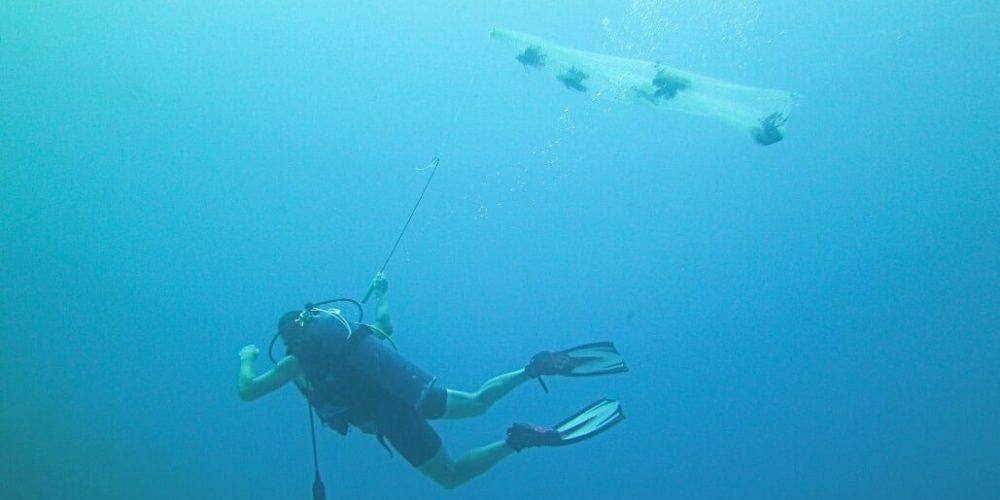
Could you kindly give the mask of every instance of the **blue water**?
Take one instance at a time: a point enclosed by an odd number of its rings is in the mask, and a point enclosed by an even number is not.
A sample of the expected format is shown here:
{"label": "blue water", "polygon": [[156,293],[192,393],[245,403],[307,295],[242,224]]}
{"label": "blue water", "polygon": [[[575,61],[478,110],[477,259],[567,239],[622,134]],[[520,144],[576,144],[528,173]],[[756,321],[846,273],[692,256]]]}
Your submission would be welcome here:
{"label": "blue water", "polygon": [[[451,498],[998,498],[1000,493],[1000,76],[1000,12],[994,2],[643,1],[367,2],[76,2],[9,0],[0,4],[0,393],[0,497],[11,499],[309,498],[312,472],[305,404],[291,387],[248,405],[236,398],[237,351],[248,342],[265,347],[278,315],[309,300],[360,295],[385,258],[428,174],[416,170],[437,154],[442,166],[386,273],[400,350],[452,388],[473,389],[490,376],[522,366],[535,351],[602,339],[614,340],[632,367],[627,375],[594,379],[550,379],[551,395],[528,383],[480,419],[436,423],[452,455],[499,438],[512,420],[551,423],[603,395],[621,399],[628,420],[608,433],[571,448],[527,450],[452,494]],[[494,25],[530,33],[579,49],[653,60],[741,84],[790,90],[799,97],[784,141],[762,149],[746,135],[713,120],[591,100],[517,64],[509,48],[487,37]],[[445,492],[359,432],[343,438],[324,429],[319,436],[321,466],[330,498],[442,498]]]}

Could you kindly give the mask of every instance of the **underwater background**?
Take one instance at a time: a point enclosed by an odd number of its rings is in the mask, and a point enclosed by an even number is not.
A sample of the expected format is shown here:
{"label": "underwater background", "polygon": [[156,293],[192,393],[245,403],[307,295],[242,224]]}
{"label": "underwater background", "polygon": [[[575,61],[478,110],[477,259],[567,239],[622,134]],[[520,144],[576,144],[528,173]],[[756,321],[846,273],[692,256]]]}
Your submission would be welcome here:
{"label": "underwater background", "polygon": [[[452,455],[501,438],[513,420],[552,424],[603,395],[621,400],[627,421],[605,434],[571,447],[525,450],[455,492],[444,491],[362,433],[341,436],[318,428],[320,465],[329,498],[999,498],[1000,488],[1000,76],[1000,7],[988,1],[585,1],[269,2],[8,0],[0,3],[0,373],[0,497],[7,499],[309,498],[312,473],[306,404],[291,387],[248,405],[237,398],[238,350],[250,342],[265,350],[279,315],[308,301],[360,295],[383,262],[428,176],[418,169],[440,155],[438,172],[387,270],[396,341],[402,352],[451,387],[471,390],[493,375],[521,367],[535,351],[613,339],[632,369],[628,374],[590,379],[550,378],[550,395],[527,383],[480,419],[434,423]],[[741,84],[792,91],[797,96],[784,141],[761,148],[748,135],[711,119],[593,100],[517,63],[510,48],[488,37],[496,25],[532,34],[575,49],[650,60]]]}

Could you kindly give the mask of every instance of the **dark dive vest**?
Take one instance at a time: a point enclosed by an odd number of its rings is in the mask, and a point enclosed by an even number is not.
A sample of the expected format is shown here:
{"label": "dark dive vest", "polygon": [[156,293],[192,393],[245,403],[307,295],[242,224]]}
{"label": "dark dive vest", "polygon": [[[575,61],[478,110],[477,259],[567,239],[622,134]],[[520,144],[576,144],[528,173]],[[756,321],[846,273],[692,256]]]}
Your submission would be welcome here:
{"label": "dark dive vest", "polygon": [[287,354],[296,358],[309,384],[304,393],[324,423],[341,434],[346,434],[349,425],[361,426],[371,421],[380,404],[391,397],[418,410],[434,383],[435,379],[378,339],[367,326],[346,321],[335,312],[317,311],[311,320],[306,323],[303,336],[288,346]]}

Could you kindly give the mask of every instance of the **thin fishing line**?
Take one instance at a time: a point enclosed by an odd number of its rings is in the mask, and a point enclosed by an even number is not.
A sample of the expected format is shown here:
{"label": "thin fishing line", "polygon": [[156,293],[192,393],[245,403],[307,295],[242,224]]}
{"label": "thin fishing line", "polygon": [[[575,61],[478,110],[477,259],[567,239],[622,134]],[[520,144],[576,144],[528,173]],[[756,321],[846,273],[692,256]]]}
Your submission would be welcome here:
{"label": "thin fishing line", "polygon": [[[445,153],[464,110],[476,85],[479,71],[472,71],[469,76],[468,82],[465,86],[465,90],[452,117],[451,123],[446,130],[437,149],[437,154],[423,167],[414,168],[420,172],[431,169],[431,172],[403,227],[399,233],[388,255],[379,270],[379,274],[383,273],[398,247],[401,240],[413,218],[440,164],[440,159]],[[370,286],[361,303],[366,303],[373,290]],[[486,54],[489,39],[483,46],[482,53]],[[478,59],[483,59],[483,54]]]}
{"label": "thin fishing line", "polygon": [[391,250],[379,271],[380,275],[383,272],[394,254],[401,240],[413,218],[428,188],[436,173],[440,159],[435,156],[428,165],[419,170],[432,169],[430,174],[417,200],[412,209]]}

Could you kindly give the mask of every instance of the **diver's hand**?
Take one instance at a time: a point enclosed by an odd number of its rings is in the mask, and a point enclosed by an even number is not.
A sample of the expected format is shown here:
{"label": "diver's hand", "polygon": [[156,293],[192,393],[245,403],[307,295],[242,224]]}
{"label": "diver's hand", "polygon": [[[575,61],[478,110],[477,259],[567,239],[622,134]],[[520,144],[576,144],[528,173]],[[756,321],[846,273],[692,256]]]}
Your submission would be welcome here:
{"label": "diver's hand", "polygon": [[370,286],[371,291],[375,294],[376,299],[380,299],[384,296],[387,291],[388,283],[383,272],[379,272],[373,279]]}
{"label": "diver's hand", "polygon": [[240,350],[239,355],[241,361],[252,361],[256,360],[259,355],[260,351],[255,345],[252,344],[245,346]]}

